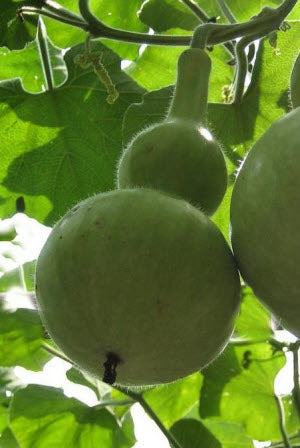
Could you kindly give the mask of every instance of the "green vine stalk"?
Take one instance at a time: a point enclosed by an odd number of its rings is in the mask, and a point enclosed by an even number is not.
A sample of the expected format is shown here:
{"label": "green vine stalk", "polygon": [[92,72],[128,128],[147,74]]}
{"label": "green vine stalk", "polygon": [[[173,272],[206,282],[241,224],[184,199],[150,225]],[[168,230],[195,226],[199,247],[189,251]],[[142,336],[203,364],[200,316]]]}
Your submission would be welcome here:
{"label": "green vine stalk", "polygon": [[[40,14],[82,29],[88,33],[94,38],[106,38],[130,43],[172,46],[189,46],[192,36],[168,35],[160,35],[156,34],[152,35],[141,33],[127,31],[114,28],[106,25],[92,14],[89,8],[89,0],[79,0],[79,6],[82,17],[82,21],[74,17],[74,13],[64,8],[56,8],[56,12],[54,12],[52,5],[49,10],[47,0],[41,8],[25,6],[19,9],[19,13],[23,15],[30,14]],[[274,30],[278,30],[284,20],[296,4],[298,0],[284,0],[278,8],[264,8],[260,14],[246,22],[235,24],[213,24],[209,23],[201,26],[209,27],[209,33],[207,43],[210,46],[231,41],[237,38],[245,36],[250,36],[257,38],[265,36]]]}
{"label": "green vine stalk", "polygon": [[40,55],[40,59],[42,64],[43,73],[45,78],[46,86],[46,90],[50,91],[54,89],[53,71],[52,69],[48,45],[46,29],[43,21],[40,16],[38,21],[37,36],[37,42]]}

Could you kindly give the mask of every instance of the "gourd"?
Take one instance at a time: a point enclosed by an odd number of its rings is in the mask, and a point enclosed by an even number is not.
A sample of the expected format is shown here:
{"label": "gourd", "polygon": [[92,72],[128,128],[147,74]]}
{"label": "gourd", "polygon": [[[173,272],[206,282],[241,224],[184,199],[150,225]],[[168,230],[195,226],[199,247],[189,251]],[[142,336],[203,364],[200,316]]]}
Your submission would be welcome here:
{"label": "gourd", "polygon": [[254,292],[261,300],[277,317],[287,329],[300,337],[300,182],[300,106],[274,123],[269,129],[256,143],[248,155],[237,178],[233,191],[231,205],[231,238],[233,250],[241,273],[246,282],[253,288]]}
{"label": "gourd", "polygon": [[204,50],[197,48],[190,48],[181,54],[178,61],[178,74],[173,99],[166,117],[163,121],[155,124],[141,131],[129,144],[125,149],[119,162],[117,180],[119,188],[146,187],[157,189],[165,192],[171,195],[181,197],[198,207],[208,215],[213,214],[223,198],[227,185],[227,173],[225,161],[222,151],[211,133],[206,126],[206,117],[208,84],[211,67],[211,60]]}
{"label": "gourd", "polygon": [[170,382],[200,369],[212,360],[222,351],[232,332],[234,319],[239,308],[239,280],[236,266],[231,252],[220,231],[204,214],[185,201],[169,197],[159,192],[140,188],[136,189],[118,190],[96,195],[81,202],[68,212],[54,227],[38,259],[36,271],[36,287],[37,301],[42,319],[50,335],[69,358],[85,371],[107,382],[128,385],[140,385]]}
{"label": "gourd", "polygon": [[291,89],[290,87],[291,93],[291,99],[293,107],[296,108],[300,106],[300,52],[295,62],[292,70],[291,79]]}

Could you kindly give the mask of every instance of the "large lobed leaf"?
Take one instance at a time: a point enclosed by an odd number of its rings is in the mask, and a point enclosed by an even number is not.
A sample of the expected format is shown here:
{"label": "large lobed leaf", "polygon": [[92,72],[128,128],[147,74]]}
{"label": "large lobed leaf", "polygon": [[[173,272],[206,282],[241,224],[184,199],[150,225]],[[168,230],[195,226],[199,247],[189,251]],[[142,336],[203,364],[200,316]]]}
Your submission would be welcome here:
{"label": "large lobed leaf", "polygon": [[135,442],[132,419],[128,412],[120,425],[115,418],[108,410],[89,407],[75,399],[66,398],[60,389],[44,386],[30,385],[24,389],[17,391],[14,395],[10,409],[10,425],[17,440],[22,448],[31,448],[35,446],[42,448],[58,447],[89,448],[101,447],[110,448],[131,448]]}
{"label": "large lobed leaf", "polygon": [[[0,80],[3,80],[17,77],[21,78],[22,86],[25,91],[32,93],[38,93],[45,90],[45,83],[37,42],[35,41],[30,43],[22,50],[13,50],[11,51],[4,47],[0,49]],[[66,79],[67,74],[65,65],[63,59],[61,50],[48,41],[48,46],[53,73],[54,85],[57,86],[61,85]]]}
{"label": "large lobed leaf", "polygon": [[106,101],[107,93],[105,88],[91,68],[82,69],[74,64],[73,60],[76,55],[84,52],[84,46],[80,45],[72,48],[65,56],[69,75],[67,82],[60,88],[37,95],[27,94],[22,88],[19,80],[10,80],[0,83],[0,136],[3,156],[0,171],[0,204],[1,216],[9,216],[15,211],[15,199],[21,195],[25,198],[26,213],[44,223],[52,224],[74,204],[90,195],[114,188],[116,163],[121,151],[121,125],[124,113],[131,103],[139,100],[143,90],[121,71],[119,57],[99,43],[92,48],[103,52],[102,60],[120,94],[119,99],[111,106]]}

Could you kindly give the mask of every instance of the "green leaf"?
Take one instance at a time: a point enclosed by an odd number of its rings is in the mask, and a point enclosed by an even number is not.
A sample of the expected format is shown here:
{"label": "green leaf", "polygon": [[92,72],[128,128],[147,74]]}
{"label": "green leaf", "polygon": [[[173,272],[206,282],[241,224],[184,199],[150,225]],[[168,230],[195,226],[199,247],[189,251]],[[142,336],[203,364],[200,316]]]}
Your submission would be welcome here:
{"label": "green leaf", "polygon": [[178,442],[185,448],[205,447],[206,448],[221,448],[222,446],[216,437],[199,421],[191,419],[184,419],[177,422],[172,428],[172,432]]}
{"label": "green leaf", "polygon": [[279,425],[278,409],[274,395],[274,380],[278,372],[285,365],[285,355],[281,352],[273,353],[273,348],[268,344],[263,343],[246,347],[234,347],[230,344],[223,354],[203,371],[204,379],[200,400],[200,417],[205,418],[211,418],[243,425],[246,430],[247,435],[256,440],[278,440],[281,436]]}
{"label": "green leaf", "polygon": [[27,292],[28,291],[34,291],[34,279],[36,260],[27,262],[17,268],[7,271],[1,276],[0,281],[0,292],[6,292],[10,289],[14,287],[19,287],[23,288],[23,279],[24,279]]}
{"label": "green leaf", "polygon": [[90,379],[82,372],[76,368],[75,367],[71,367],[66,373],[66,377],[71,381],[76,384],[78,384],[89,388],[95,392],[96,396],[100,399],[98,390],[95,383],[92,382],[92,379]]}
{"label": "green leaf", "polygon": [[[234,14],[238,21],[245,21],[256,15],[260,12],[263,7],[267,6],[275,8],[279,6],[282,2],[282,0],[257,0],[249,2],[245,2],[241,3],[240,0],[225,0],[228,6]],[[297,17],[299,18],[299,5],[296,5],[293,10],[289,15],[289,19],[293,19]]]}
{"label": "green leaf", "polygon": [[93,448],[97,447],[114,448],[131,448],[135,442],[133,434],[133,425],[130,416],[126,417],[120,426],[112,414],[105,409],[98,409],[89,407],[75,399],[65,397],[60,389],[35,385],[30,385],[24,389],[18,391],[13,397],[10,412],[10,425],[17,440],[22,448],[31,448],[35,446],[42,448],[47,448],[59,446],[69,446],[73,448]]}
{"label": "green leaf", "polygon": [[27,309],[19,309],[14,312],[9,312],[0,308],[0,366],[21,366],[28,369],[36,371],[40,371],[51,356],[43,350],[41,344],[43,340],[43,330],[38,313],[36,311]]}
{"label": "green leaf", "polygon": [[287,433],[293,435],[291,434],[299,433],[299,416],[294,400],[292,393],[283,397],[281,397],[284,410],[285,423],[287,431]]}
{"label": "green leaf", "polygon": [[139,17],[142,22],[150,27],[158,33],[174,28],[180,28],[184,30],[194,30],[200,22],[196,16],[182,3],[175,0],[149,0],[144,3],[139,13]]}
{"label": "green leaf", "polygon": [[37,21],[37,17],[29,17],[23,22],[17,17],[17,10],[24,5],[30,6],[31,5],[36,5],[41,2],[38,0],[1,0],[0,19],[0,47],[5,46],[11,49],[22,49],[27,43],[35,38]]}
{"label": "green leaf", "polygon": [[200,421],[195,419],[182,419],[174,424],[171,429],[171,431],[184,448],[195,448],[196,446],[208,448],[252,448],[253,444],[251,439],[247,437],[244,430],[241,426],[226,422],[219,422],[208,420],[208,419]]}
{"label": "green leaf", "polygon": [[169,428],[173,423],[186,415],[195,403],[199,401],[200,390],[202,385],[203,379],[202,375],[199,372],[192,375],[167,385],[159,386],[145,392],[143,395],[149,405],[155,412],[166,427]]}
{"label": "green leaf", "polygon": [[[4,393],[0,393],[0,435],[8,425],[8,410],[10,402],[10,397],[7,397]],[[0,445],[2,448],[1,441],[1,437],[0,440]]]}
{"label": "green leaf", "polygon": [[3,241],[11,241],[15,238],[17,234],[14,224],[10,221],[8,220],[9,221],[4,221],[0,222],[0,242]]}
{"label": "green leaf", "polygon": [[37,95],[32,95],[23,91],[19,80],[6,81],[0,84],[0,136],[2,149],[5,155],[0,168],[0,210],[1,216],[10,216],[15,209],[15,199],[21,195],[24,197],[27,214],[47,224],[52,224],[77,202],[93,194],[115,188],[115,167],[121,151],[121,125],[124,113],[130,104],[139,100],[143,90],[120,70],[120,58],[97,42],[92,48],[103,52],[102,61],[108,71],[120,94],[119,99],[111,106],[106,101],[107,93],[105,88],[91,68],[83,69],[74,65],[73,60],[76,55],[84,53],[84,45],[75,46],[65,55],[69,74],[68,81],[61,87],[52,91]]}
{"label": "green leaf", "polygon": [[[177,69],[177,60],[180,54],[184,51],[184,47],[170,47],[148,46],[134,63],[130,65],[126,72],[136,80],[140,84],[148,90],[152,90],[164,87],[175,82]],[[212,60],[212,67],[209,91],[209,101],[223,101],[222,92],[223,86],[231,83],[233,75],[233,70],[226,62],[231,58],[222,46],[216,46],[213,51],[208,54]],[[168,34],[175,31],[177,30],[168,30]],[[181,34],[188,34],[186,33],[181,31]]]}
{"label": "green leaf", "polygon": [[23,384],[20,380],[14,373],[14,372],[13,368],[1,367],[0,368],[0,394],[2,394],[6,392],[7,391],[14,391],[23,386]]}
{"label": "green leaf", "polygon": [[241,310],[238,318],[236,322],[236,329],[237,335],[254,341],[265,340],[273,336],[273,332],[270,325],[270,314],[262,304],[258,300],[254,295],[252,290],[245,286],[242,290],[242,299]]}
{"label": "green leaf", "polygon": [[[0,80],[18,77],[21,78],[23,89],[28,92],[37,93],[45,90],[45,82],[40,58],[36,41],[35,41],[28,44],[25,49],[10,51],[6,48],[0,48]],[[55,46],[48,40],[48,45],[53,73],[54,84],[56,87],[62,84],[66,79],[66,69],[63,58],[61,49]]]}
{"label": "green leaf", "polygon": [[6,427],[2,434],[0,438],[0,444],[1,448],[21,448],[16,439],[14,435],[9,427]]}

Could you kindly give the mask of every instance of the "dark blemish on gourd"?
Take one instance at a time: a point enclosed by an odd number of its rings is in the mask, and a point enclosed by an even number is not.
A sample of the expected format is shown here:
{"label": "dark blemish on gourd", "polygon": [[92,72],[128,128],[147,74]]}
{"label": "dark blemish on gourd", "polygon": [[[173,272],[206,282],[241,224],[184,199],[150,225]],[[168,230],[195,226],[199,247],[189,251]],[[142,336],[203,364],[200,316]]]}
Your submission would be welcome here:
{"label": "dark blemish on gourd", "polygon": [[117,365],[121,362],[121,359],[118,354],[117,354],[113,352],[108,352],[107,355],[107,359],[103,364],[103,365],[105,369],[102,381],[106,383],[111,385],[115,383],[117,375],[116,369]]}
{"label": "dark blemish on gourd", "polygon": [[101,229],[102,228],[104,227],[103,222],[99,220],[95,221],[95,226]]}
{"label": "dark blemish on gourd", "polygon": [[145,152],[148,154],[152,153],[154,149],[154,145],[150,145],[145,148]]}
{"label": "dark blemish on gourd", "polygon": [[62,235],[61,236],[60,234],[59,239],[62,239]]}
{"label": "dark blemish on gourd", "polygon": [[19,213],[24,213],[26,207],[25,206],[25,201],[23,196],[21,196],[16,199],[16,212]]}
{"label": "dark blemish on gourd", "polygon": [[166,306],[165,303],[164,303],[159,299],[156,300],[157,312],[159,314],[161,314],[164,310]]}

